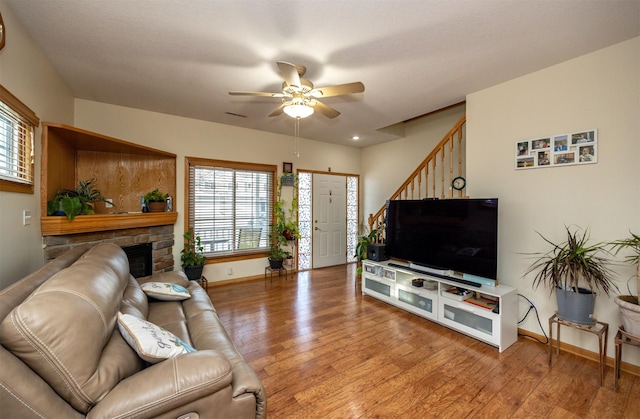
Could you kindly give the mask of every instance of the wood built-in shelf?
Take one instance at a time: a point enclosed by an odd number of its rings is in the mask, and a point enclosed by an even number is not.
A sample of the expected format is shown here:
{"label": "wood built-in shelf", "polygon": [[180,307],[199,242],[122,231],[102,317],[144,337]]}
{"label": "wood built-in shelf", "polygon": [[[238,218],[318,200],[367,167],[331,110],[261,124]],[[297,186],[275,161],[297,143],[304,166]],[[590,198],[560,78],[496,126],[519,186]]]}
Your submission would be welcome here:
{"label": "wood built-in shelf", "polygon": [[157,212],[153,213],[104,214],[84,215],[79,215],[71,223],[66,216],[51,216],[42,218],[41,227],[43,236],[59,235],[63,235],[114,230],[175,224],[177,217],[177,212]]}
{"label": "wood built-in shelf", "polygon": [[[62,235],[174,224],[177,219],[177,212],[141,213],[141,196],[157,188],[172,196],[174,208],[177,208],[176,195],[176,155],[171,153],[66,125],[48,122],[42,122],[41,209],[41,227],[43,236]],[[73,189],[82,180],[86,180],[96,178],[96,187],[104,197],[112,199],[116,207],[112,209],[105,208],[104,203],[95,203],[96,215],[79,215],[71,222],[64,216],[47,216],[47,202],[54,197],[57,192],[63,189]],[[120,213],[109,213],[114,210]]]}

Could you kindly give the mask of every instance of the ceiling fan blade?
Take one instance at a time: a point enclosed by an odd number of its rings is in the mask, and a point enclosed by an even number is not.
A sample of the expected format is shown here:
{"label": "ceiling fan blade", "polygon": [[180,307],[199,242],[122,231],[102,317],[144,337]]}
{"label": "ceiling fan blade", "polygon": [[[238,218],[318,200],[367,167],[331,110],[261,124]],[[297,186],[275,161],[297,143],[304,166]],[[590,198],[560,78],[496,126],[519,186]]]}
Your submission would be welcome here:
{"label": "ceiling fan blade", "polygon": [[349,83],[324,87],[313,89],[310,93],[311,96],[320,98],[321,97],[328,97],[344,95],[363,92],[366,88],[362,82],[355,82]]}
{"label": "ceiling fan blade", "polygon": [[282,93],[278,93],[258,92],[234,91],[228,91],[229,95],[250,96],[271,97],[281,98],[286,96]]}
{"label": "ceiling fan blade", "polygon": [[285,105],[289,104],[291,103],[284,103],[280,106],[270,114],[267,116],[271,117],[280,115],[283,113]]}
{"label": "ceiling fan blade", "polygon": [[281,75],[285,81],[288,85],[293,87],[300,88],[301,86],[300,77],[296,65],[286,62],[278,61],[277,64],[279,68]]}
{"label": "ceiling fan blade", "polygon": [[340,112],[333,108],[317,100],[312,100],[309,102],[309,106],[313,106],[314,110],[328,118],[332,119],[340,115]]}

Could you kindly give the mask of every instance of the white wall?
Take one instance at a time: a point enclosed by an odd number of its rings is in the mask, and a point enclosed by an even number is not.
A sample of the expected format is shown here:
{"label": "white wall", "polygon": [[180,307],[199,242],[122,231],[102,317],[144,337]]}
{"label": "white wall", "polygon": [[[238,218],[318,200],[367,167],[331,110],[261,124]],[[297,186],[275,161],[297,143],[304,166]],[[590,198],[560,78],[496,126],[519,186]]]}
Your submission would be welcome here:
{"label": "white wall", "polygon": [[[41,121],[54,121],[71,124],[73,120],[73,99],[68,89],[39,48],[33,42],[5,2],[0,0],[0,8],[7,32],[6,44],[0,52],[0,83],[35,112]],[[40,139],[41,131],[38,127],[35,138],[35,194],[26,194],[0,191],[0,289],[14,282],[43,264],[43,252],[41,247],[40,212],[40,164],[41,146]],[[22,226],[22,210],[31,210],[32,218],[31,225]]]}
{"label": "white wall", "polygon": [[[75,103],[75,126],[98,133],[177,154],[177,188],[176,207],[179,212],[175,233],[174,258],[176,269],[180,268],[179,254],[182,247],[182,236],[184,229],[185,168],[184,163],[185,156],[269,164],[276,164],[280,173],[284,162],[293,162],[294,171],[300,169],[335,172],[356,174],[360,173],[360,149],[304,139],[300,139],[300,158],[293,155],[295,137],[286,136],[197,120],[77,99]],[[210,282],[263,274],[267,261],[263,258],[228,263],[208,264],[205,268],[204,274]],[[233,275],[227,275],[227,268],[232,268]]]}
{"label": "white wall", "polygon": [[[555,294],[551,298],[547,289],[532,290],[531,279],[521,277],[532,260],[520,253],[547,251],[536,230],[553,241],[562,241],[564,225],[577,225],[583,228],[589,227],[593,241],[607,241],[627,237],[629,231],[640,232],[640,82],[640,38],[628,41],[472,94],[467,97],[467,169],[468,191],[471,196],[496,196],[500,198],[499,229],[499,278],[502,283],[517,287],[518,292],[535,301],[545,333],[548,333],[548,319],[556,309]],[[514,169],[515,141],[593,129],[598,129],[598,164],[519,170]],[[605,295],[598,295],[595,314],[599,320],[609,323],[609,356],[613,356],[613,338],[620,321],[617,305]],[[597,352],[597,340],[592,334],[563,329],[562,341]],[[621,293],[627,294],[625,282],[633,273],[633,268],[616,266]],[[624,348],[624,360],[640,365],[640,350]],[[540,326],[531,315],[520,327],[541,334]],[[521,298],[521,311],[526,308]]]}

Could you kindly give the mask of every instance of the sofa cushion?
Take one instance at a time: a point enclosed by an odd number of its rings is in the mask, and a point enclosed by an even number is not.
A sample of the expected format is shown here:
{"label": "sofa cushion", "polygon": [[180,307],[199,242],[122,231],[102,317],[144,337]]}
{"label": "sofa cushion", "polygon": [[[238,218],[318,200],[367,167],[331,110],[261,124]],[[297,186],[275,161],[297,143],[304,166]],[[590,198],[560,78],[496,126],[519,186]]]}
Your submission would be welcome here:
{"label": "sofa cushion", "polygon": [[148,314],[148,300],[146,295],[142,290],[137,280],[130,275],[129,283],[123,294],[120,310],[121,313],[134,315],[139,318],[147,318]]}
{"label": "sofa cushion", "polygon": [[124,290],[128,286],[130,277],[127,257],[120,247],[112,244],[100,244],[88,251],[71,266],[56,273],[10,313],[0,324],[0,343],[25,363],[49,384],[54,390],[77,410],[84,413],[103,398],[118,382],[142,369],[144,364],[116,330],[116,320]]}
{"label": "sofa cushion", "polygon": [[187,299],[191,297],[189,291],[183,286],[176,284],[164,282],[147,282],[142,285],[142,289],[147,296],[163,301],[179,301]]}
{"label": "sofa cushion", "polygon": [[161,361],[184,353],[195,352],[195,349],[170,332],[150,322],[131,315],[118,313],[118,325],[120,332],[124,338],[142,359],[150,363],[156,363]]}

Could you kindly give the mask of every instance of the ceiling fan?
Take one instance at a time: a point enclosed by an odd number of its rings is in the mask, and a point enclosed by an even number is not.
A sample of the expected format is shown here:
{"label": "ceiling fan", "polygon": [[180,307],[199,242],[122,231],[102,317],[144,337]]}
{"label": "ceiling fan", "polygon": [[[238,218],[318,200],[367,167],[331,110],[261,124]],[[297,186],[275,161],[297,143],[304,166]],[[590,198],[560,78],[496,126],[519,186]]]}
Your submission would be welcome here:
{"label": "ceiling fan", "polygon": [[271,117],[284,113],[294,118],[304,118],[311,115],[315,111],[329,118],[334,118],[340,115],[339,111],[317,100],[321,98],[332,97],[363,92],[365,88],[362,82],[356,82],[324,87],[315,88],[312,82],[302,77],[306,71],[306,67],[302,65],[297,65],[286,62],[278,61],[277,64],[284,81],[282,85],[282,92],[277,93],[259,92],[229,91],[229,95],[272,97],[281,98],[282,104],[268,116]]}

